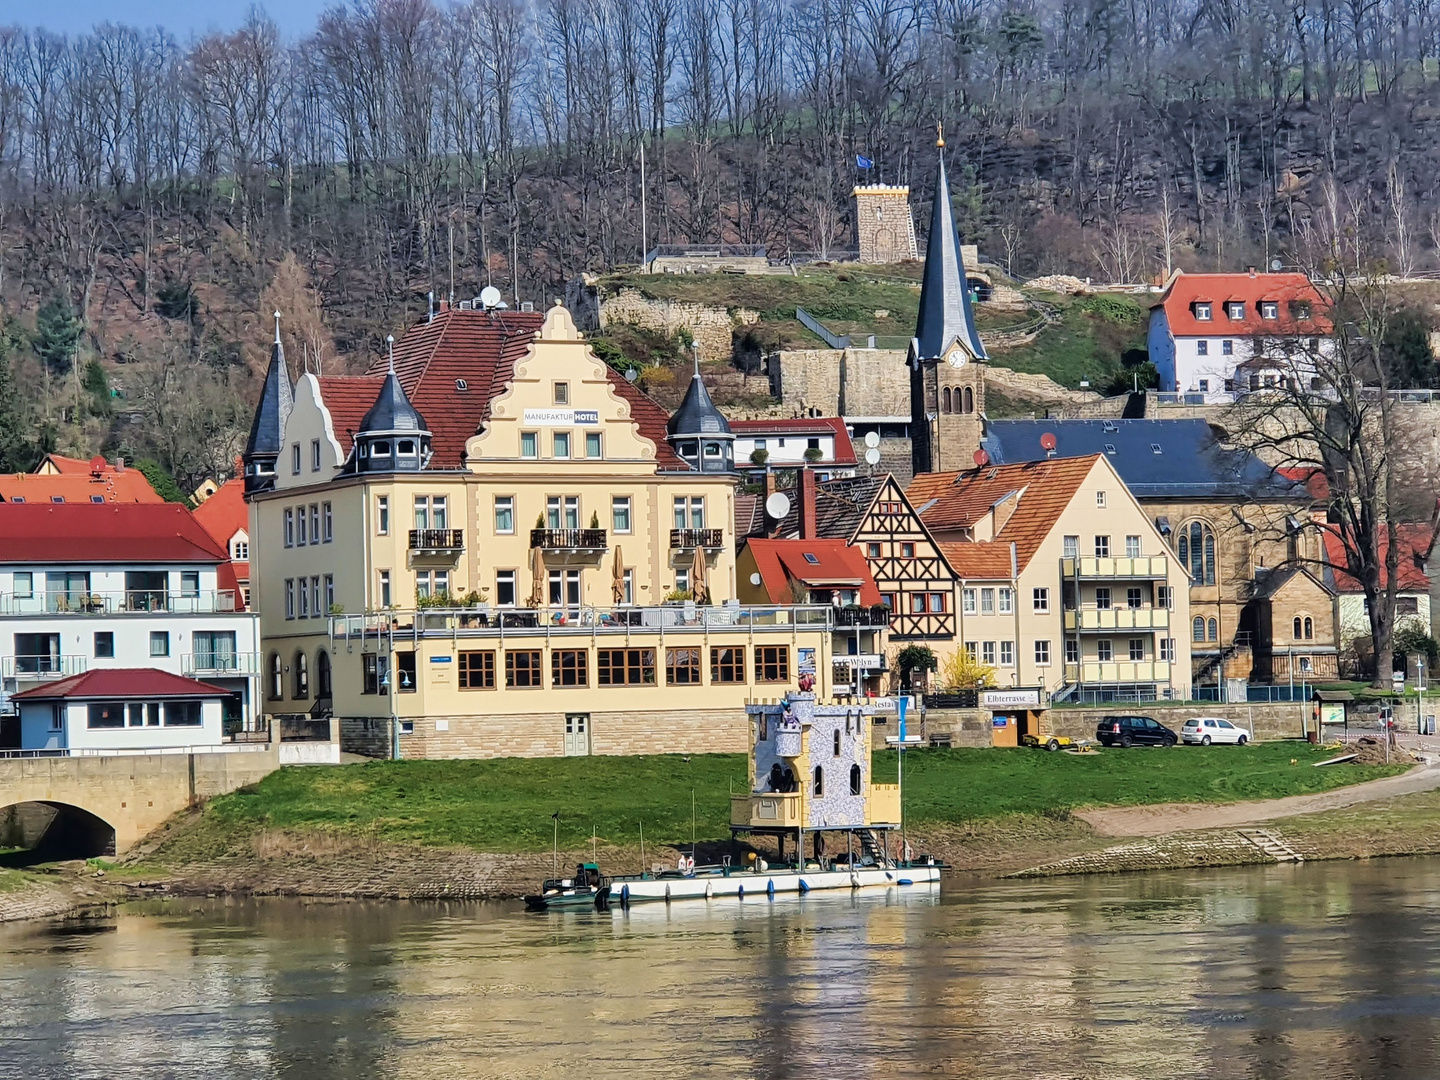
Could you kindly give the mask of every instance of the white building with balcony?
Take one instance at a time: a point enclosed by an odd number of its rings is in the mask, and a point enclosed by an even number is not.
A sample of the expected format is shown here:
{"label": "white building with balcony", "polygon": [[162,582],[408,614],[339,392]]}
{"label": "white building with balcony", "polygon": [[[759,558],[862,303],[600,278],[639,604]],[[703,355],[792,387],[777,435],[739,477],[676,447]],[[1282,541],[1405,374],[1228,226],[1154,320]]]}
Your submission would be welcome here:
{"label": "white building with balcony", "polygon": [[44,684],[99,669],[149,669],[202,681],[226,692],[221,704],[226,731],[250,728],[256,715],[259,646],[257,616],[246,612],[234,589],[220,587],[219,569],[230,557],[194,520],[184,507],[174,504],[25,504],[0,505],[0,712],[9,719],[2,741],[13,747],[17,739],[15,695]]}

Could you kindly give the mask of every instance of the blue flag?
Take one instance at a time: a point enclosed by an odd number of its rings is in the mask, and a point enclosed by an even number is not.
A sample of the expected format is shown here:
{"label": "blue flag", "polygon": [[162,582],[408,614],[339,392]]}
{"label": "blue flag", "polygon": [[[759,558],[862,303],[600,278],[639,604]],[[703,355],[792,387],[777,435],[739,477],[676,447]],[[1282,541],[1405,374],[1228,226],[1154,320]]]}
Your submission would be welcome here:
{"label": "blue flag", "polygon": [[872,169],[874,165],[873,161],[867,157],[857,154],[855,159],[857,168],[864,169]]}
{"label": "blue flag", "polygon": [[904,744],[906,737],[906,720],[908,701],[908,697],[900,695],[897,699],[898,727],[898,734],[901,745]]}

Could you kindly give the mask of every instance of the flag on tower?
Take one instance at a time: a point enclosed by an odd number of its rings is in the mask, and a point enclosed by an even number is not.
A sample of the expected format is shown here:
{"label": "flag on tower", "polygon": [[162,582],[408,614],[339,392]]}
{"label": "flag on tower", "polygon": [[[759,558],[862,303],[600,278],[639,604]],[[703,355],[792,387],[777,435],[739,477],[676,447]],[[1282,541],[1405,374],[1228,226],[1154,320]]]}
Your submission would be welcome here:
{"label": "flag on tower", "polygon": [[865,156],[857,154],[855,159],[857,168],[864,169],[872,169],[875,163],[869,158]]}

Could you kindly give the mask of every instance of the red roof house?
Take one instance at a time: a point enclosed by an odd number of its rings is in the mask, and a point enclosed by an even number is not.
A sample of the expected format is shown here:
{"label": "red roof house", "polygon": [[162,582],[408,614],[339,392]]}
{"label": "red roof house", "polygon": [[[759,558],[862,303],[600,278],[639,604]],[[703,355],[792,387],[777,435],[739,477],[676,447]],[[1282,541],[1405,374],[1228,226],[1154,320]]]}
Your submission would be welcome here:
{"label": "red roof house", "polygon": [[228,552],[205,531],[186,508],[178,504],[115,503],[106,505],[38,503],[0,504],[0,562],[11,563],[220,563],[228,561]]}
{"label": "red roof house", "polygon": [[160,503],[164,501],[154,490],[144,475],[137,469],[126,467],[122,460],[113,465],[98,456],[88,461],[50,453],[33,473],[0,474],[0,501],[26,503]]}
{"label": "red roof house", "polygon": [[232,692],[214,685],[151,668],[102,668],[63,678],[13,694],[14,701],[31,701],[67,699],[120,700],[142,698],[146,699],[211,698],[227,696]]}
{"label": "red roof house", "polygon": [[[1395,525],[1395,534],[1398,538],[1397,593],[1429,593],[1430,580],[1425,568],[1435,537],[1433,528],[1427,523],[1403,523]],[[1362,584],[1350,571],[1349,554],[1337,529],[1332,527],[1325,529],[1324,537],[1327,583],[1339,593],[1362,593]],[[1385,568],[1385,556],[1389,549],[1390,528],[1382,523],[1378,528],[1381,554],[1380,588],[1388,588],[1388,575]]]}
{"label": "red roof house", "polygon": [[[753,537],[747,541],[737,560],[737,575],[742,581],[742,599],[748,592],[753,599],[757,589],[769,603],[786,604],[795,602],[794,586],[798,584],[804,591],[855,591],[861,605],[872,606],[882,603],[881,596],[865,558],[859,550],[838,539],[768,539]],[[748,580],[751,573],[758,574],[761,580],[758,587]]]}

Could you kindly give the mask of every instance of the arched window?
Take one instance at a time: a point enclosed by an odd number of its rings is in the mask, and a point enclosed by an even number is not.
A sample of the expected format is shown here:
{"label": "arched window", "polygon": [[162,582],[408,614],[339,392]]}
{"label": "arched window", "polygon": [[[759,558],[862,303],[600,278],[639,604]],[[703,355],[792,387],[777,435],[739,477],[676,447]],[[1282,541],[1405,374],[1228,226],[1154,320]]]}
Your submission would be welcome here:
{"label": "arched window", "polygon": [[813,795],[817,797],[823,796],[824,792],[823,775],[823,771],[822,767],[817,765],[814,770],[813,789]]}
{"label": "arched window", "polygon": [[841,755],[841,735],[838,729],[833,732],[833,755],[837,757]]}
{"label": "arched window", "polygon": [[1302,619],[1298,616],[1293,619],[1293,636],[1296,640],[1303,638],[1302,629]]}
{"label": "arched window", "polygon": [[283,698],[283,675],[281,659],[277,653],[271,652],[269,659],[269,699],[274,700],[279,700]]}
{"label": "arched window", "polygon": [[1178,530],[1176,546],[1179,561],[1189,574],[1193,585],[1213,585],[1216,581],[1215,571],[1216,553],[1215,537],[1209,526],[1199,521],[1192,521]]}
{"label": "arched window", "polygon": [[1203,642],[1205,639],[1205,622],[1204,618],[1200,616],[1196,616],[1193,620],[1192,627],[1192,640],[1196,642]]}
{"label": "arched window", "polygon": [[1214,617],[1208,620],[1208,640],[1212,642],[1218,641],[1218,622]]}
{"label": "arched window", "polygon": [[951,388],[947,387],[942,390],[941,399],[941,412],[949,415],[952,411],[952,393]]}
{"label": "arched window", "polygon": [[296,652],[294,659],[293,682],[294,692],[292,696],[295,700],[307,700],[309,696],[308,662],[306,656],[303,652]]}
{"label": "arched window", "polygon": [[317,652],[316,665],[317,698],[328,699],[332,697],[331,667],[330,659],[327,652],[322,649]]}
{"label": "arched window", "polygon": [[974,412],[974,397],[972,389],[969,386],[963,389],[963,412],[969,414]]}
{"label": "arched window", "polygon": [[857,764],[853,764],[850,770],[850,795],[860,795],[862,792],[862,775],[860,766]]}
{"label": "arched window", "polygon": [[1311,618],[1307,616],[1304,619],[1303,630],[1304,628],[1304,637],[1307,641],[1313,639],[1313,623]]}

